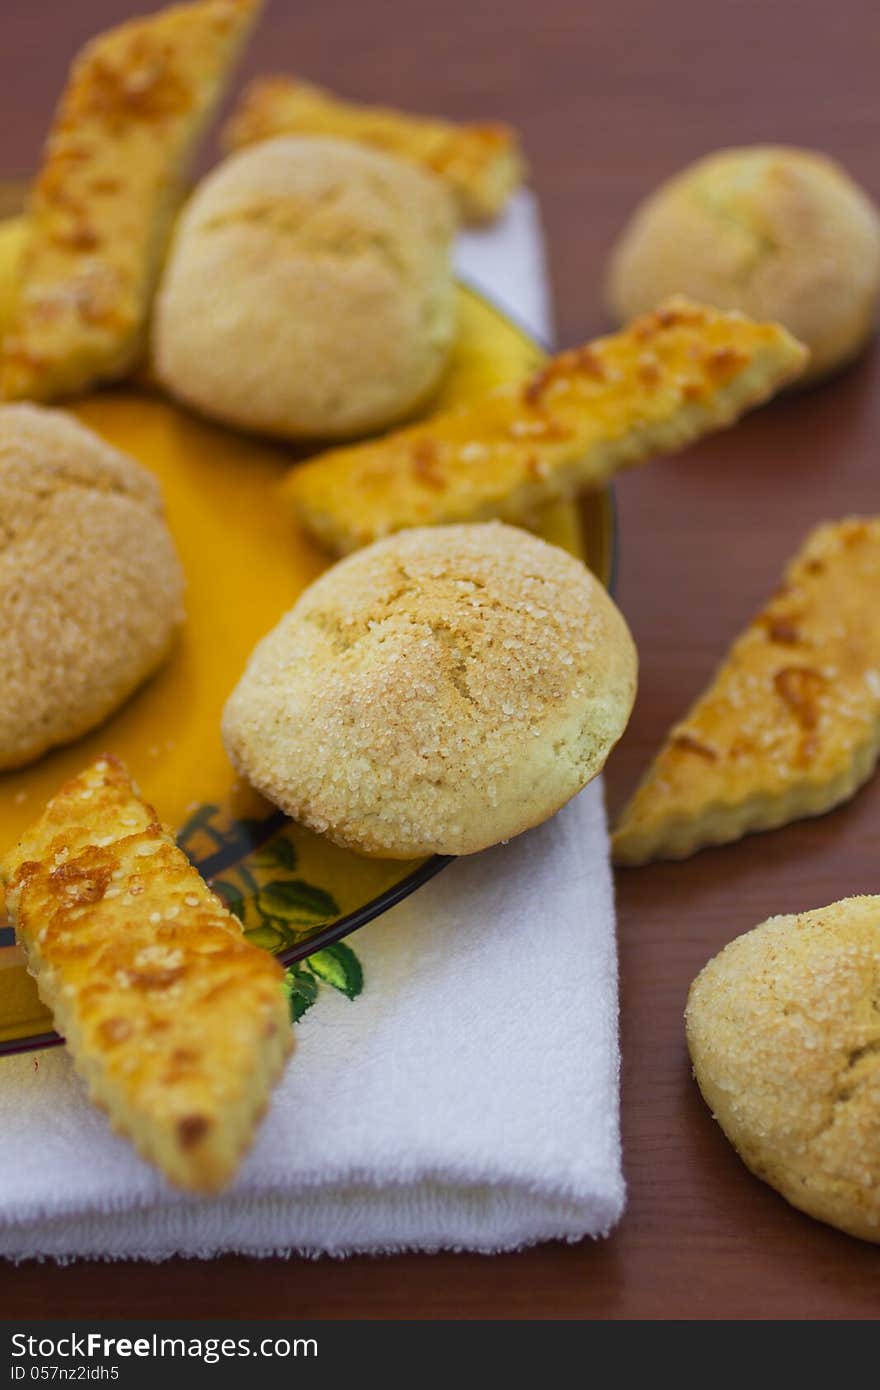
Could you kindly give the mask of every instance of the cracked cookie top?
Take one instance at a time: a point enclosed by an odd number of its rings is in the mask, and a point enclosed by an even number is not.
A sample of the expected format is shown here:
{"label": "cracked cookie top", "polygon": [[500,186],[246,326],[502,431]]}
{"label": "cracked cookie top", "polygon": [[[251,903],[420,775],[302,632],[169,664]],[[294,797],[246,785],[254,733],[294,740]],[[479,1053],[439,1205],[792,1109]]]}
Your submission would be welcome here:
{"label": "cracked cookie top", "polygon": [[615,244],[608,270],[607,296],[614,313],[622,321],[650,308],[668,294],[683,293],[725,309],[738,309],[754,317],[777,319],[811,350],[806,376],[818,379],[858,353],[872,332],[880,289],[880,214],[869,196],[835,161],[809,150],[780,146],[755,146],[717,151],[691,165],[656,189],[636,210]]}
{"label": "cracked cookie top", "polygon": [[862,896],[798,915],[774,917],[732,942],[702,970],[691,987],[686,1014],[688,1041],[698,1083],[717,1120],[748,1166],[803,1211],[861,1237],[880,1242],[880,897]]}
{"label": "cracked cookie top", "polygon": [[313,828],[363,853],[404,859],[430,853],[469,853],[506,838],[546,818],[596,774],[626,725],[635,691],[635,653],[625,622],[599,583],[577,559],[514,527],[494,523],[408,530],[357,552],[318,579],[256,650],[226,709],[223,732],[232,761],[264,794]]}
{"label": "cracked cookie top", "polygon": [[163,662],[183,617],[183,575],[165,519],[160,487],[149,472],[62,411],[26,404],[0,405],[0,660],[4,673],[0,702],[0,769],[22,766],[58,744],[67,743],[102,722]]}
{"label": "cracked cookie top", "polygon": [[237,426],[286,437],[343,437],[378,429],[413,411],[438,383],[455,337],[455,303],[450,254],[456,219],[450,197],[438,178],[375,150],[338,139],[281,137],[239,152],[218,165],[198,187],[181,216],[156,304],[154,331],[155,366],[165,388],[208,415]]}

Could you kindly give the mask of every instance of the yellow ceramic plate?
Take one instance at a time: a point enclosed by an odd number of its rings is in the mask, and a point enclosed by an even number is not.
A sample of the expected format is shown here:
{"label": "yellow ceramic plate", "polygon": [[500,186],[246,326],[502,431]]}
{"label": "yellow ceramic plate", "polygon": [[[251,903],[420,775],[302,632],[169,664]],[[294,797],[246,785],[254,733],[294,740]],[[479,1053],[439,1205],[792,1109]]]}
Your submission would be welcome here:
{"label": "yellow ceramic plate", "polygon": [[[157,395],[128,388],[99,392],[71,407],[78,417],[155,473],[163,485],[170,523],[187,575],[187,624],[169,661],[156,676],[99,730],[24,769],[0,775],[0,844],[12,844],[62,782],[106,749],[122,757],[163,819],[179,829],[178,840],[241,918],[251,939],[290,961],[308,958],[308,965],[292,971],[292,985],[305,1009],[320,978],[351,994],[360,987],[358,960],[338,939],[392,905],[443,866],[443,858],[411,863],[362,859],[291,823],[233,778],[219,735],[220,712],[256,641],[275,624],[329,560],[273,501],[275,487],[292,460],[286,448],[246,438],[196,419]],[[460,336],[449,374],[432,409],[463,401],[537,365],[543,352],[527,335],[471,290],[459,291]],[[0,911],[0,1052],[45,1045],[57,1039]],[[585,556],[606,585],[612,576],[614,526],[610,493],[590,497],[583,506],[555,505],[534,521],[541,534]],[[21,238],[18,224],[0,224],[0,319]]]}

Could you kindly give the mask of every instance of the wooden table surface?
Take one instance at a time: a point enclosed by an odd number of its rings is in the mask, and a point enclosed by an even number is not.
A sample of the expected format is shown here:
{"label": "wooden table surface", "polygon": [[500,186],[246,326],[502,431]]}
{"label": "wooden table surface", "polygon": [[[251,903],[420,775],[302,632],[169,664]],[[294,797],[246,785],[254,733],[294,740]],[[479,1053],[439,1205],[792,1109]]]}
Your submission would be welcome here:
{"label": "wooden table surface", "polygon": [[[307,1262],[226,1258],[204,1264],[24,1266],[4,1281],[4,1315],[599,1318],[865,1318],[880,1311],[880,1252],[801,1216],[746,1172],[705,1109],[689,1074],[681,1013],[689,982],[711,953],[770,914],[817,907],[849,894],[880,891],[880,779],[834,814],[675,864],[621,872],[617,878],[622,984],[623,1128],[630,1204],[611,1239],[492,1258],[458,1255]],[[459,115],[507,116],[522,128],[544,209],[561,344],[577,343],[605,326],[600,291],[604,258],[621,221],[650,186],[699,154],[722,145],[774,140],[812,146],[836,156],[880,199],[878,148],[880,29],[874,0],[588,0],[420,0],[276,0],[248,57],[247,71],[292,69],[359,97]],[[618,487],[623,555],[619,597],[641,650],[641,688],[632,724],[607,773],[611,807],[618,806],[669,725],[704,683],[728,642],[768,592],[805,531],[819,519],[878,509],[880,467],[880,357],[876,351],[839,379],[763,410],[726,435],[625,478]],[[131,11],[133,0],[13,0],[3,7],[0,53],[0,174],[25,174],[34,168],[51,105],[73,49],[89,34]]]}

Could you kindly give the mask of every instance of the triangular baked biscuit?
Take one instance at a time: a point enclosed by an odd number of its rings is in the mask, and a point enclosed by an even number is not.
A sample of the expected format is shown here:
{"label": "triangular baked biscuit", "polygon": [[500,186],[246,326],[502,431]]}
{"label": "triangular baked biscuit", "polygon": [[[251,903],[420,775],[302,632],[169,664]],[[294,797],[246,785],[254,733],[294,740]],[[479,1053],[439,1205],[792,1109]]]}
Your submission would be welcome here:
{"label": "triangular baked biscuit", "polygon": [[199,0],[128,21],[94,38],[76,57],[46,145],[43,165],[30,197],[21,284],[0,360],[0,394],[6,399],[53,400],[125,374],[143,350],[149,306],[192,152],[224,89],[229,73],[259,11],[261,0]]}
{"label": "triangular baked biscuit", "polygon": [[813,532],[786,571],[783,586],[735,643],[711,686],[673,730],[621,817],[612,840],[616,864],[640,864],[656,859],[682,859],[704,846],[734,841],[748,832],[773,828],[803,817],[818,815],[850,797],[872,775],[880,749],[880,519],[850,519],[823,525]]}
{"label": "triangular baked biscuit", "polygon": [[415,526],[495,519],[521,521],[541,505],[604,485],[617,472],[656,455],[676,452],[703,436],[724,427],[800,374],[807,359],[807,350],[776,323],[755,323],[739,313],[726,313],[675,297],[621,332],[551,358],[535,376],[504,385],[477,401],[377,439],[329,452],[291,470],[283,486],[286,499],[305,526],[337,553],[347,552],[397,530]]}
{"label": "triangular baked biscuit", "polygon": [[122,764],[106,756],[64,786],[2,864],[9,912],[42,998],[50,1008],[94,1100],[107,1111],[114,1126],[180,1187],[214,1191],[232,1178],[293,1042],[281,967],[269,954],[245,941],[240,924],[213,893],[135,791]]}

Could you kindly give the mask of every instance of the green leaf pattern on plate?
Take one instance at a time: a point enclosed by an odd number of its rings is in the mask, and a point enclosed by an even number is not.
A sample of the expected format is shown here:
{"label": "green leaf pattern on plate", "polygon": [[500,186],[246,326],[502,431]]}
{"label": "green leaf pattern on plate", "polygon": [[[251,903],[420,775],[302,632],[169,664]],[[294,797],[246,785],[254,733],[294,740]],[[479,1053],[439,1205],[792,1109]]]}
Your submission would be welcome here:
{"label": "green leaf pattern on plate", "polygon": [[257,909],[263,917],[294,926],[307,926],[312,929],[316,924],[330,922],[338,915],[339,909],[333,897],[326,891],[312,886],[299,879],[286,880],[272,879],[259,890],[257,898]]}
{"label": "green leaf pattern on plate", "polygon": [[297,852],[294,843],[282,833],[251,856],[251,863],[263,868],[279,868],[285,870],[292,870],[296,868],[297,860]]}
{"label": "green leaf pattern on plate", "polygon": [[284,988],[288,998],[293,1023],[297,1022],[316,1000],[319,985],[317,978],[305,967],[306,962],[301,962],[287,969]]}
{"label": "green leaf pattern on plate", "polygon": [[307,962],[311,970],[321,979],[346,995],[350,999],[354,999],[363,989],[363,974],[361,964],[354,952],[343,942],[336,942],[309,957]]}
{"label": "green leaf pattern on plate", "polygon": [[[242,923],[246,936],[252,943],[275,954],[311,935],[317,928],[335,920],[341,912],[332,894],[295,876],[297,866],[297,850],[285,827],[256,851],[251,848],[260,837],[261,823],[248,820],[223,822],[219,807],[207,804],[196,809],[178,835],[178,843],[197,863],[219,852],[242,857],[223,870],[223,876],[212,880],[210,885]],[[362,992],[364,980],[360,961],[350,947],[340,941],[291,966],[286,970],[285,987],[294,1023],[315,1003],[322,982],[353,1000]]]}

